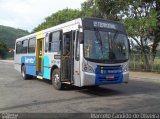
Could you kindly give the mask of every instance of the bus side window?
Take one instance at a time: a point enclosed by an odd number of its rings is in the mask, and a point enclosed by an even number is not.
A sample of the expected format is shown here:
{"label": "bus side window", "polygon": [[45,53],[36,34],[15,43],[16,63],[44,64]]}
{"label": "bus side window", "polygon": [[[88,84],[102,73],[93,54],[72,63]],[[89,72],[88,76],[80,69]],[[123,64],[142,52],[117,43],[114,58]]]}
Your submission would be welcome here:
{"label": "bus side window", "polygon": [[56,32],[54,32],[49,35],[49,49],[48,47],[49,51],[50,52],[60,52],[60,31]]}
{"label": "bus side window", "polygon": [[49,48],[49,34],[47,33],[45,37],[45,52],[48,52]]}
{"label": "bus side window", "polygon": [[36,40],[36,38],[33,38],[29,39],[28,54],[29,53],[35,53]]}
{"label": "bus side window", "polygon": [[23,42],[22,40],[22,46],[21,53],[27,53],[28,45],[28,40],[24,40]]}
{"label": "bus side window", "polygon": [[21,41],[20,41],[16,43],[16,54],[20,54],[21,53],[22,45]]}

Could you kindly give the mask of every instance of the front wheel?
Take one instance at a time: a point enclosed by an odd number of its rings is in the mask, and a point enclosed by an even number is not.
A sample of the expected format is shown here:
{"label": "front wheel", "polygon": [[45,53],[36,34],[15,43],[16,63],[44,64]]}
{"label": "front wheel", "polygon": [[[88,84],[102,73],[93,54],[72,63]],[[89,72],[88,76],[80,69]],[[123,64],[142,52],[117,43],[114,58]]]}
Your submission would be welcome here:
{"label": "front wheel", "polygon": [[55,69],[52,73],[52,77],[51,78],[53,87],[57,90],[61,90],[63,87],[63,85],[61,81],[60,80],[59,70],[57,69]]}

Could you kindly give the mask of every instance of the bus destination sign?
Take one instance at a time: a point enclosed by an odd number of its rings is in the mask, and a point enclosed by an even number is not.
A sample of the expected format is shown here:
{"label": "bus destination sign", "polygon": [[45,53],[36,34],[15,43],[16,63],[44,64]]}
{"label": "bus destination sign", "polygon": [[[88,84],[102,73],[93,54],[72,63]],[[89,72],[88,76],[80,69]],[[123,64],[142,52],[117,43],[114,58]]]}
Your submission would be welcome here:
{"label": "bus destination sign", "polygon": [[103,22],[97,21],[93,21],[93,26],[95,27],[102,28],[115,29],[116,29],[116,25],[114,24]]}
{"label": "bus destination sign", "polygon": [[82,22],[83,28],[84,29],[92,29],[96,28],[103,29],[111,29],[120,31],[124,33],[126,33],[125,29],[124,28],[123,24],[120,23],[115,21],[101,19],[91,18],[84,18]]}

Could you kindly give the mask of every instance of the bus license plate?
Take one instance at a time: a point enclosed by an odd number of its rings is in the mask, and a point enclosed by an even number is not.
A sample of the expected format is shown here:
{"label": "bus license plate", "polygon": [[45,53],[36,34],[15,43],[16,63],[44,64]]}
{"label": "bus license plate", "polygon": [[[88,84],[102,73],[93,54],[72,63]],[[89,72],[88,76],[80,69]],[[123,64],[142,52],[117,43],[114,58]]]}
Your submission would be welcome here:
{"label": "bus license plate", "polygon": [[106,79],[114,79],[114,75],[108,75],[107,74]]}

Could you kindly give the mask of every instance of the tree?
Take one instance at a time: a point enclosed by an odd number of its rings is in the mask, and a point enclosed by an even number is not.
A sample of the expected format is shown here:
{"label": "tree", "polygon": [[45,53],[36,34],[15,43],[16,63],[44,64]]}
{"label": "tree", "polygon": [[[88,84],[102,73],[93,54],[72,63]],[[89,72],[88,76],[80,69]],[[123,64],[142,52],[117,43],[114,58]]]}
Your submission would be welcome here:
{"label": "tree", "polygon": [[147,56],[149,49],[147,42],[148,40],[152,40],[153,44],[153,45],[151,49],[153,55],[155,56],[156,52],[156,49],[158,45],[160,37],[159,38],[160,32],[160,28],[158,24],[157,24],[159,20],[157,13],[159,13],[160,11],[160,0],[124,0],[126,1],[118,0],[95,0],[96,4],[103,15],[104,18],[114,20],[118,20],[122,21],[125,25],[127,29],[129,36],[133,38],[137,43],[141,50],[140,51],[144,60],[145,66],[148,70],[149,68],[149,62]]}
{"label": "tree", "polygon": [[120,14],[120,10],[121,11],[127,8],[130,2],[130,0],[123,0],[125,1],[119,0],[95,0],[95,4],[96,4],[103,17],[103,18],[113,20],[119,21],[120,19],[118,14]]}
{"label": "tree", "polygon": [[[83,17],[87,16],[94,17],[98,17],[113,20],[120,21],[124,23],[127,29],[129,36],[133,38],[138,45],[145,65],[146,69],[149,69],[149,62],[147,56],[147,55],[151,49],[153,56],[153,61],[156,53],[156,49],[160,40],[160,17],[158,17],[160,13],[160,0],[124,0],[126,1],[120,0],[86,0],[85,2],[81,4],[81,10],[64,9],[57,12],[46,18],[44,22],[34,29],[34,32],[65,22],[79,17]],[[153,43],[153,44],[152,48],[148,47],[147,41],[149,41],[150,39]]]}
{"label": "tree", "polygon": [[38,27],[34,28],[33,32],[39,31],[53,26],[63,23],[67,21],[68,21],[78,18],[82,16],[81,11],[77,10],[70,9],[66,8],[68,9],[64,9],[52,14],[52,15],[47,17],[46,19],[45,17],[45,22],[41,23]]}
{"label": "tree", "polygon": [[15,41],[16,39],[29,34],[30,33],[21,29],[11,28],[13,27],[4,26],[0,25],[0,42],[4,42],[6,44],[8,48],[14,48],[15,46]]}
{"label": "tree", "polygon": [[45,21],[39,25],[35,28],[34,27],[33,32],[39,31],[53,26],[69,21],[77,18],[88,17],[97,17],[101,18],[103,17],[99,10],[98,9],[97,5],[95,4],[95,0],[89,0],[85,1],[85,2],[81,4],[81,10],[67,9],[69,8],[65,9],[64,9],[52,14],[52,15],[47,17],[46,19],[45,17]]}
{"label": "tree", "polygon": [[155,0],[155,4],[156,8],[155,9],[157,13],[157,18],[156,16],[157,20],[157,25],[155,26],[157,26],[155,30],[153,31],[153,35],[154,37],[152,49],[153,61],[154,61],[157,51],[157,48],[160,41],[160,0]]}
{"label": "tree", "polygon": [[81,4],[81,8],[82,16],[85,17],[94,17],[103,18],[103,13],[102,15],[99,9],[97,3],[96,5],[96,0],[87,0]]}
{"label": "tree", "polygon": [[[151,40],[151,33],[156,29],[157,17],[157,13],[154,8],[155,8],[154,4],[156,3],[154,2],[146,1],[141,0],[139,1],[132,1],[132,2],[129,6],[123,13],[126,17],[123,21],[124,21],[124,23],[127,28],[128,33],[137,43],[140,48],[141,53],[144,63],[146,69],[150,69],[149,58],[148,60],[147,54],[149,53],[148,48],[149,48],[147,42],[145,41],[150,40]],[[154,42],[154,37],[152,37],[152,42]]]}
{"label": "tree", "polygon": [[7,46],[5,46],[7,45],[2,42],[0,42],[0,58],[5,58],[6,54],[8,50]]}

